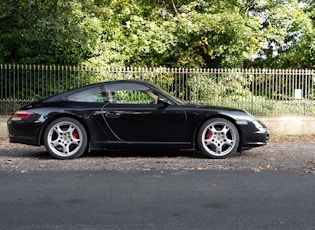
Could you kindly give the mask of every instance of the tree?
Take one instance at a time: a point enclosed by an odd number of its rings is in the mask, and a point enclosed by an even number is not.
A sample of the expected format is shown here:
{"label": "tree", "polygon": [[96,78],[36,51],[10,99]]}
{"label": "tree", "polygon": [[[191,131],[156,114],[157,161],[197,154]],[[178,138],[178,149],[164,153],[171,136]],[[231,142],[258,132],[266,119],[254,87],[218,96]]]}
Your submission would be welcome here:
{"label": "tree", "polygon": [[253,56],[258,51],[261,38],[259,31],[260,26],[258,17],[252,16],[244,12],[242,4],[232,4],[232,1],[194,1],[186,5],[179,8],[180,13],[177,26],[177,35],[179,39],[178,46],[179,57],[178,62],[188,66],[213,68],[224,67],[242,67],[244,58]]}
{"label": "tree", "polygon": [[264,4],[259,7],[257,7],[252,11],[256,14],[260,14],[262,19],[262,32],[266,34],[266,41],[265,46],[261,48],[256,60],[248,64],[257,67],[280,68],[314,68],[314,61],[312,61],[314,54],[315,36],[314,23],[311,18],[310,5],[294,0],[280,0],[278,1],[264,1]]}
{"label": "tree", "polygon": [[23,0],[12,1],[5,0],[1,5],[0,22],[0,52],[1,62],[8,62],[42,64],[63,64],[74,65],[79,64],[99,51],[98,46],[102,36],[102,30],[99,19],[90,14],[90,10],[89,1],[85,2],[74,1],[72,2],[61,0],[46,1],[36,0],[31,1]]}
{"label": "tree", "polygon": [[177,1],[178,5],[173,1],[163,1],[163,4],[146,4],[141,1],[131,1],[117,0],[102,6],[105,13],[102,20],[104,22],[107,40],[104,43],[104,51],[103,55],[87,60],[96,63],[112,64],[117,63],[125,65],[148,66],[197,67],[242,67],[244,56],[252,56],[258,52],[260,36],[259,30],[260,26],[258,17],[253,17],[245,13],[241,5],[235,6],[232,1],[228,2],[206,1]]}
{"label": "tree", "polygon": [[74,0],[70,1],[62,0],[4,0],[0,5],[0,63],[20,63],[76,65],[80,64],[104,66],[141,66],[154,67],[158,66],[200,68],[266,67],[277,68],[314,68],[314,52],[315,48],[314,23],[315,17],[314,2],[310,0],[214,0],[158,0],[154,1],[132,0]]}

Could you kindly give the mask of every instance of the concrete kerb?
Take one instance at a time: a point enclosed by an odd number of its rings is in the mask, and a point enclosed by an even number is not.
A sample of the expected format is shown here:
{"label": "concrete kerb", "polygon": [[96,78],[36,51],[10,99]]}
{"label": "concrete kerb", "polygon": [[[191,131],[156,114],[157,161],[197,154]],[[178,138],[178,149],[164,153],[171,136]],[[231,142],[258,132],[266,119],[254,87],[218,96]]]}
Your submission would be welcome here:
{"label": "concrete kerb", "polygon": [[294,117],[288,116],[285,116],[281,117],[256,117],[257,119],[261,121],[267,126],[269,130],[271,135],[277,136],[296,135],[308,135],[315,134],[315,117],[311,116],[302,116]]}
{"label": "concrete kerb", "polygon": [[[265,123],[265,124],[268,128],[270,131],[271,136],[298,135],[306,135],[315,134],[315,117],[303,117],[305,116],[297,117],[293,117],[288,116],[284,117],[257,117],[257,119]],[[0,138],[8,138],[7,121],[9,117],[6,117],[0,116]]]}
{"label": "concrete kerb", "polygon": [[0,115],[0,138],[3,138],[8,137],[7,122],[7,121],[9,117],[1,117]]}

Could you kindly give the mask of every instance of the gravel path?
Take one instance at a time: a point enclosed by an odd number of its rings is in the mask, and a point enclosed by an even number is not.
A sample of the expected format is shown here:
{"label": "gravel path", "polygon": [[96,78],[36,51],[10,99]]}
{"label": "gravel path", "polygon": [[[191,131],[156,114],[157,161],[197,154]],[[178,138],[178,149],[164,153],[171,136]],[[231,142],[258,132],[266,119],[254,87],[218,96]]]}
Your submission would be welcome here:
{"label": "gravel path", "polygon": [[234,155],[229,158],[221,160],[205,159],[200,157],[197,152],[187,151],[165,151],[161,152],[153,151],[114,151],[94,152],[73,160],[60,160],[52,159],[46,151],[44,147],[36,147],[9,143],[7,139],[0,139],[0,171],[17,171],[23,173],[33,170],[161,170],[208,170],[212,169],[231,170],[253,170],[257,172],[264,170],[301,170],[307,173],[315,174],[315,135],[294,137],[292,136],[273,139],[265,146],[245,151]]}

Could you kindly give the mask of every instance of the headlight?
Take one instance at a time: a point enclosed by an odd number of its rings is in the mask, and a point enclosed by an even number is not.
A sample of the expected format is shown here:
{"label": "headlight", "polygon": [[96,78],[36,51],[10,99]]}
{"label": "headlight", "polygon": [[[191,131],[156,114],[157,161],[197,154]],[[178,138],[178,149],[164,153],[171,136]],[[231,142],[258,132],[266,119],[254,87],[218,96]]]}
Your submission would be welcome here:
{"label": "headlight", "polygon": [[263,131],[267,130],[265,128],[259,121],[255,120],[253,121],[252,122],[258,130]]}

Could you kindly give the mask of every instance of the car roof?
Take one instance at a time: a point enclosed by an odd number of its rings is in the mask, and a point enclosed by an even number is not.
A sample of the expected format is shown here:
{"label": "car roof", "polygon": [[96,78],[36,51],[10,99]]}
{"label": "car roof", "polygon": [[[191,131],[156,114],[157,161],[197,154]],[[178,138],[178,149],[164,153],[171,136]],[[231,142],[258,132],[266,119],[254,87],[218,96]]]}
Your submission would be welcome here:
{"label": "car roof", "polygon": [[74,89],[71,89],[67,91],[54,95],[43,100],[41,101],[46,102],[48,102],[63,101],[64,97],[66,97],[71,94],[87,89],[99,86],[110,84],[130,83],[136,83],[141,84],[153,89],[157,90],[157,88],[149,83],[144,81],[138,80],[133,80],[128,79],[124,80],[119,80],[107,81],[88,85],[79,87]]}

